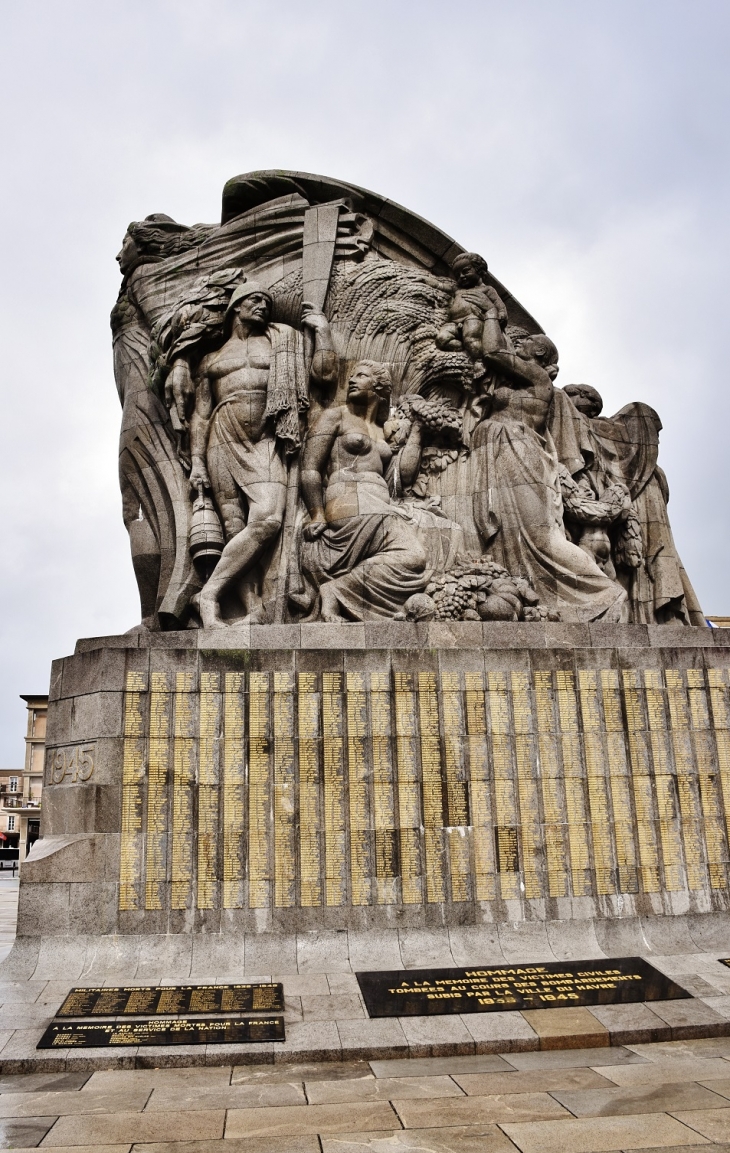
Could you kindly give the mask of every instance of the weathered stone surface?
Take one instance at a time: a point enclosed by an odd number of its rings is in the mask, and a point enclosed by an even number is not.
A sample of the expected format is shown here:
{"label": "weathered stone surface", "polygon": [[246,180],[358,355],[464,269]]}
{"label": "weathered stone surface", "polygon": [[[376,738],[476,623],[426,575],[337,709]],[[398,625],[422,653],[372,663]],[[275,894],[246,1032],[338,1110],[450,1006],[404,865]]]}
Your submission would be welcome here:
{"label": "weathered stone surface", "polygon": [[[652,664],[643,665],[643,631],[617,626],[618,647],[584,648],[421,648],[361,650],[346,643],[359,624],[302,625],[336,634],[340,648],[216,647],[239,630],[198,630],[199,649],[141,646],[139,634],[108,658],[90,645],[63,662],[63,679],[75,694],[51,702],[42,834],[23,868],[16,952],[7,963],[32,976],[38,956],[20,957],[33,940],[98,942],[68,954],[71,968],[155,975],[341,973],[362,969],[553,960],[595,956],[695,954],[724,948],[730,906],[722,767],[730,714],[730,681],[722,647],[654,649]],[[75,712],[76,698],[112,698],[121,736],[97,737],[96,711]],[[90,725],[72,744],[54,714],[70,711]],[[704,971],[693,977],[696,995],[723,995],[724,971],[714,984]],[[483,628],[547,630],[546,624],[506,624]],[[418,635],[420,624],[396,621],[392,626]],[[42,963],[67,964],[51,947]]]}
{"label": "weathered stone surface", "polygon": [[409,211],[360,188],[322,177],[266,171],[238,177],[227,186],[248,189],[242,200],[224,193],[226,225],[185,227],[160,214],[130,224],[118,259],[124,280],[112,315],[115,377],[123,408],[119,462],[123,508],[140,595],[143,628],[155,631],[200,624],[222,631],[252,626],[251,646],[294,643],[291,630],[255,637],[257,623],[302,625],[304,643],[328,646],[312,622],[364,621],[350,644],[365,647],[371,622],[434,621],[433,642],[443,647],[463,644],[462,623],[565,622],[546,633],[548,646],[587,644],[590,624],[620,621],[634,626],[705,623],[675,548],[668,519],[666,480],[657,465],[659,418],[645,403],[629,404],[611,418],[601,417],[602,399],[588,384],[555,388],[559,352],[534,320],[488,269],[487,262]]}

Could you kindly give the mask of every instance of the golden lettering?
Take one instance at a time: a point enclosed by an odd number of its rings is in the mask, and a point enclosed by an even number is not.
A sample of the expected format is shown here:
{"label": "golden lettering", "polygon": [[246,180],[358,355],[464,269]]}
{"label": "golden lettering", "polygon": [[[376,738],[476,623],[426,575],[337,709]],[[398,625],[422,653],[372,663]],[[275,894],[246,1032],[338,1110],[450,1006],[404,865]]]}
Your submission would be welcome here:
{"label": "golden lettering", "polygon": [[219,754],[221,698],[220,693],[220,673],[202,672],[201,679],[199,738],[197,880],[197,908],[202,909],[212,909],[218,906],[218,837],[219,815],[219,773],[218,758]]}
{"label": "golden lettering", "polygon": [[238,672],[225,673],[224,714],[223,778],[223,798],[222,828],[223,846],[222,873],[222,908],[244,908],[245,852],[244,834],[245,822],[245,778],[243,674]]}
{"label": "golden lettering", "polygon": [[171,908],[176,909],[189,908],[192,902],[194,828],[193,824],[195,769],[194,711],[192,706],[194,678],[192,673],[177,672],[175,683],[175,710],[173,744],[173,804],[171,860]]}
{"label": "golden lettering", "polygon": [[145,769],[145,754],[144,725],[141,694],[146,691],[147,683],[143,674],[136,672],[128,672],[126,678],[124,725],[124,745],[122,779],[122,799],[120,853],[120,879],[118,907],[120,911],[131,911],[141,908],[143,835],[142,830],[142,791]]}
{"label": "golden lettering", "polygon": [[165,888],[167,872],[167,828],[168,824],[167,789],[170,726],[170,696],[167,683],[167,675],[162,672],[152,672],[150,679],[150,733],[147,802],[145,884],[145,909],[161,910],[165,901]]}

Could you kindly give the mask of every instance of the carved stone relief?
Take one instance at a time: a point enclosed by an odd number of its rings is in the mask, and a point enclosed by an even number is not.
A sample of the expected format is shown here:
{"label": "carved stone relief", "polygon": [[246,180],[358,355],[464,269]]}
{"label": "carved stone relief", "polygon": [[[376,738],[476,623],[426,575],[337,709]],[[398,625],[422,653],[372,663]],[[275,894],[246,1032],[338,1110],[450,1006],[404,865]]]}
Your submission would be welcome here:
{"label": "carved stone relief", "polygon": [[120,484],[145,628],[225,628],[240,622],[401,619],[541,620],[705,624],[677,553],[667,515],[668,485],[657,463],[659,417],[641,402],[604,419],[601,397],[586,384],[557,388],[558,349],[485,264],[418,216],[361,188],[306,174],[261,172],[235,178],[224,189],[222,224],[186,227],[159,213],[130,225],[118,258],[124,281],[112,316],[116,380],[124,411],[120,443]]}

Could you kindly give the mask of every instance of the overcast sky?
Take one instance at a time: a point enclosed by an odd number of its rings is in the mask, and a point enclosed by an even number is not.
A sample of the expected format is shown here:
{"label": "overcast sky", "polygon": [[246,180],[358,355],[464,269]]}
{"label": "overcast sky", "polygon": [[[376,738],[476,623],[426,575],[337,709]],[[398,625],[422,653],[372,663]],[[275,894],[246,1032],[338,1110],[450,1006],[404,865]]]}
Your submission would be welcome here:
{"label": "overcast sky", "polygon": [[122,632],[139,621],[139,610],[117,484],[118,403],[113,380],[108,316],[119,287],[116,253],[128,222],[160,210],[186,223],[217,221],[223,181],[239,172],[277,167],[323,173],[366,186],[406,205],[487,258],[495,274],[537,318],[560,349],[560,384],[584,380],[601,390],[608,415],[634,399],[657,407],[664,424],[660,458],[671,485],[670,513],[678,546],[706,613],[730,613],[728,332],[730,12],[729,0],[356,0],[254,3],[249,0],[0,0],[0,80],[4,179],[0,182],[2,394],[2,663],[0,667],[0,766],[22,764],[24,716],[18,693],[47,692],[50,660],[72,652],[77,637]]}

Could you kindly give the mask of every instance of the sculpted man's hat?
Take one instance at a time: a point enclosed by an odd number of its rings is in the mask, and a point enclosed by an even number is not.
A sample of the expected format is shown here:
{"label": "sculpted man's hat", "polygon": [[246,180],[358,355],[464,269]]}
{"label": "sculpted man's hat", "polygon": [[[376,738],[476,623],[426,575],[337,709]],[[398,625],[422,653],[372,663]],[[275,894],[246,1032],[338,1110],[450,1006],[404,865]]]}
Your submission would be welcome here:
{"label": "sculpted man's hat", "polygon": [[232,311],[243,298],[255,294],[262,294],[268,298],[270,305],[274,302],[269,291],[263,287],[260,283],[252,279],[249,279],[235,289],[232,295],[226,310],[225,318],[227,319]]}

